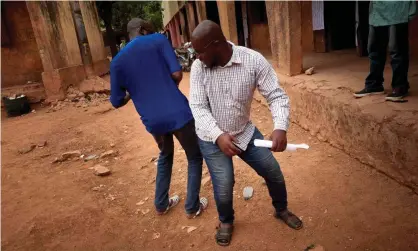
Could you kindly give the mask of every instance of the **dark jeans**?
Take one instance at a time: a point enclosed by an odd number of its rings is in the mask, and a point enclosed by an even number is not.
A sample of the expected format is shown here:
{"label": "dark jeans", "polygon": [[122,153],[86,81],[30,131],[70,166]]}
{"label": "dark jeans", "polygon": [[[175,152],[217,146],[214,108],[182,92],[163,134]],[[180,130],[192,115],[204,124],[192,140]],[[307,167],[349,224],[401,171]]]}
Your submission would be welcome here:
{"label": "dark jeans", "polygon": [[182,128],[172,132],[162,135],[153,135],[159,147],[160,151],[157,168],[155,202],[155,206],[158,211],[165,211],[169,204],[169,196],[168,194],[171,180],[174,152],[174,146],[173,135],[176,137],[185,151],[188,162],[188,172],[187,195],[185,206],[186,213],[196,213],[200,206],[199,197],[201,183],[203,159],[198,144],[198,139],[195,132],[194,120],[192,120]]}
{"label": "dark jeans", "polygon": [[[214,195],[219,216],[219,220],[223,223],[233,223],[234,219],[233,200],[234,172],[232,158],[225,155],[215,143],[199,140],[199,144],[204,158],[208,167],[212,180]],[[287,193],[284,178],[280,168],[279,164],[272,154],[270,150],[266,148],[255,147],[253,143],[254,139],[263,139],[262,134],[256,129],[252,139],[248,146],[247,150],[242,153],[238,156],[257,172],[257,174],[265,179],[272,201],[274,207],[277,213],[287,208]]]}
{"label": "dark jeans", "polygon": [[391,63],[393,75],[392,78],[392,88],[404,88],[409,89],[408,77],[409,59],[408,23],[396,24],[396,25],[376,27],[370,25],[369,32],[368,49],[370,61],[370,72],[366,80],[366,88],[371,89],[382,88],[384,80],[383,75],[386,59],[388,42],[389,44],[389,49],[391,57]]}

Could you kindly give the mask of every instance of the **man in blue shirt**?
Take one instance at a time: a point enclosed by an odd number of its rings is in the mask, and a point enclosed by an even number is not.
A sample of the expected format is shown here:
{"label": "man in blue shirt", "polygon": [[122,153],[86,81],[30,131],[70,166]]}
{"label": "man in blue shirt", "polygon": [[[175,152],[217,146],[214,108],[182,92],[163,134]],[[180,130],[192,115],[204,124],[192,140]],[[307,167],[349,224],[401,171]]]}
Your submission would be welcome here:
{"label": "man in blue shirt", "polygon": [[185,205],[186,212],[189,217],[196,217],[207,207],[207,198],[199,198],[203,159],[198,144],[193,117],[187,99],[177,87],[182,79],[182,71],[171,45],[164,35],[153,32],[152,25],[139,18],[134,18],[129,22],[127,27],[131,41],[123,48],[111,62],[111,94],[110,101],[115,108],[120,108],[132,99],[136,109],[140,116],[148,132],[154,136],[160,150],[157,168],[155,203],[157,214],[162,215],[179,203],[179,196],[168,197],[168,193],[171,179],[174,151],[173,135],[177,138],[185,151],[188,162],[188,174],[187,197]]}

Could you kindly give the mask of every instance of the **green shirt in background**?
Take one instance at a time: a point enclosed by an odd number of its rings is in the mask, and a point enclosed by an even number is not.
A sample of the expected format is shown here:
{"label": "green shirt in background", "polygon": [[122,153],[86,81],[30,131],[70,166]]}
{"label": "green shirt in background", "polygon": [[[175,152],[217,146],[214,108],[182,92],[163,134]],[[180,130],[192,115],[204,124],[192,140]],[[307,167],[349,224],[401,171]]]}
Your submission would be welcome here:
{"label": "green shirt in background", "polygon": [[369,24],[373,26],[385,26],[398,24],[402,23],[406,23],[413,19],[417,11],[416,0],[410,1],[370,1],[369,18]]}

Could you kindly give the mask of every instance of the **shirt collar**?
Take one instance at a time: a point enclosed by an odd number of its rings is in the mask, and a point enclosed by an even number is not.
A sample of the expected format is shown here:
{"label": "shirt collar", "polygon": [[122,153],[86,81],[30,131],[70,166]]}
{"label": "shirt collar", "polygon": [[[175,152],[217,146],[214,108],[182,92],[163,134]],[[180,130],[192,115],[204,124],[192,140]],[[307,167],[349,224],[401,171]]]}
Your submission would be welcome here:
{"label": "shirt collar", "polygon": [[[240,64],[242,62],[240,57],[239,57],[237,49],[235,45],[235,44],[230,41],[226,41],[232,46],[233,53],[231,57],[231,58],[226,65],[222,67],[223,66],[218,66],[218,68],[224,68],[232,66],[234,64]],[[205,68],[207,66],[203,64]]]}
{"label": "shirt collar", "polygon": [[220,68],[222,68],[229,67],[233,65],[234,64],[240,64],[241,62],[241,60],[238,54],[237,48],[236,48],[235,44],[229,41],[228,42],[232,47],[233,53],[229,62],[223,67]]}

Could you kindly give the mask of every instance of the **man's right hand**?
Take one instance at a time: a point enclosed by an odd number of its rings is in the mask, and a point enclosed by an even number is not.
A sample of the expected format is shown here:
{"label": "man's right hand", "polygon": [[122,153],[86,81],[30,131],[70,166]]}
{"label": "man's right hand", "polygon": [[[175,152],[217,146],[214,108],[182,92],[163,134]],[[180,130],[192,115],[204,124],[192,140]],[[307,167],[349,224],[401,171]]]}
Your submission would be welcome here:
{"label": "man's right hand", "polygon": [[237,155],[241,153],[241,150],[232,142],[236,142],[236,138],[227,133],[224,133],[220,135],[216,141],[217,144],[223,153],[230,157]]}

